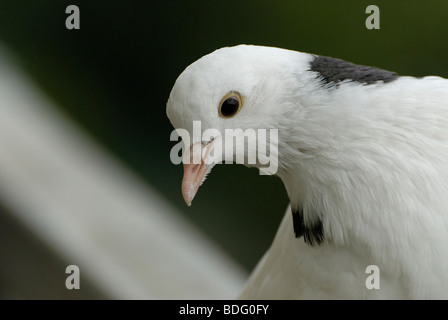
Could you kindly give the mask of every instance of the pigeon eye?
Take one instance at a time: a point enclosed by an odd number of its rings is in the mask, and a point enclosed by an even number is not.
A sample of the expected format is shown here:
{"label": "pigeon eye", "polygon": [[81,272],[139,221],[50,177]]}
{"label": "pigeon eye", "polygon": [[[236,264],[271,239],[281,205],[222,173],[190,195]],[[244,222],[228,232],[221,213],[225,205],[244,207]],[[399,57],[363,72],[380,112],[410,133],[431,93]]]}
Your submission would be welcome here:
{"label": "pigeon eye", "polygon": [[234,116],[239,111],[242,106],[243,102],[243,100],[240,94],[232,91],[225,95],[221,100],[218,111],[219,111],[219,116],[225,118],[229,118]]}

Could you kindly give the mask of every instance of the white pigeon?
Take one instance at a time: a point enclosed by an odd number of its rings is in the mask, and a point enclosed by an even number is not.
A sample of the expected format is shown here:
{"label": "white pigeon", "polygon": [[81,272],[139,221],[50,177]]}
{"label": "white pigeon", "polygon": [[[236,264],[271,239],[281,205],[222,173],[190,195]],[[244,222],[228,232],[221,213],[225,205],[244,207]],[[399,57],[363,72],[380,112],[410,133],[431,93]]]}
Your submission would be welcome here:
{"label": "white pigeon", "polygon": [[[276,174],[283,182],[290,200],[290,205],[270,248],[251,275],[240,297],[246,299],[415,299],[448,298],[448,80],[434,76],[419,78],[404,76],[376,68],[357,65],[337,59],[278,48],[246,45],[218,49],[190,65],[176,80],[167,104],[167,114],[175,129],[183,128],[193,136],[193,120],[201,121],[201,131],[214,127],[220,131],[230,128],[278,129],[278,170]],[[198,164],[184,163],[183,196],[189,205],[208,172],[217,161],[210,161],[210,152],[204,152]],[[186,152],[198,145],[205,149],[218,137],[202,141],[200,137],[192,140]]]}

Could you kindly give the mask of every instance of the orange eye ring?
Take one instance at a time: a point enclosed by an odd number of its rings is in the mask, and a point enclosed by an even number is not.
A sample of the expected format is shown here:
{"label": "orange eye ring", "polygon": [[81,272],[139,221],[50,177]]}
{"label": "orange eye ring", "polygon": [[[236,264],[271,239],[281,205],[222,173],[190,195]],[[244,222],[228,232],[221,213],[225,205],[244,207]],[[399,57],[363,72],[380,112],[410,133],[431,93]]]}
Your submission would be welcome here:
{"label": "orange eye ring", "polygon": [[238,92],[234,91],[230,91],[230,92],[223,96],[223,97],[220,102],[218,109],[219,116],[223,118],[230,118],[234,116],[238,113],[241,108],[243,104],[243,98]]}

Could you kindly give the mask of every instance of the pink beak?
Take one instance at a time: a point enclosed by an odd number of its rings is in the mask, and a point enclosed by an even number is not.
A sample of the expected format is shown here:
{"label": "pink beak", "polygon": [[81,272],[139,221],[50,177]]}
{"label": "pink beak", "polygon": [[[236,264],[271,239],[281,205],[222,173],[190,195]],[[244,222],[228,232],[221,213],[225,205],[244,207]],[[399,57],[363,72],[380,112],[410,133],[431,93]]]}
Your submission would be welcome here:
{"label": "pink beak", "polygon": [[203,181],[204,181],[209,170],[213,164],[208,162],[211,148],[213,141],[206,144],[199,142],[186,149],[183,158],[184,175],[182,182],[182,194],[185,201],[188,206],[191,206],[191,203]]}

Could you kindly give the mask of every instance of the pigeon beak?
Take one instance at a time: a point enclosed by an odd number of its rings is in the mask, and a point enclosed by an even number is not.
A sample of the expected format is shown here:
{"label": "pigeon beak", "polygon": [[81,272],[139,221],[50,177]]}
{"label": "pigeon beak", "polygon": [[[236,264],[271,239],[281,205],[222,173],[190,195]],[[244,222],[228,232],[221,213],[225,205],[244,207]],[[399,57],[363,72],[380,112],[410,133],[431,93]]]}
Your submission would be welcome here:
{"label": "pigeon beak", "polygon": [[211,170],[214,164],[211,162],[210,153],[213,143],[212,139],[209,143],[199,142],[192,145],[187,149],[185,151],[183,158],[184,175],[182,182],[182,194],[185,201],[188,206],[191,206],[191,203],[203,181],[205,180],[206,176]]}

